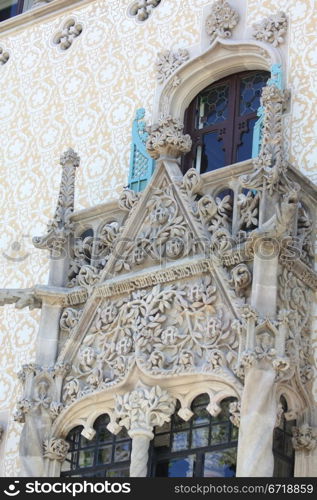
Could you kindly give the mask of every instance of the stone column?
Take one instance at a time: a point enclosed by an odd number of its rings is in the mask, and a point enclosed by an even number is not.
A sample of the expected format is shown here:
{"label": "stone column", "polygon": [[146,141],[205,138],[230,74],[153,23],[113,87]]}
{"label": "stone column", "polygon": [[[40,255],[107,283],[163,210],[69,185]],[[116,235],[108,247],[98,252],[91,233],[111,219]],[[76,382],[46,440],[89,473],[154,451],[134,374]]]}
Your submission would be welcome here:
{"label": "stone column", "polygon": [[167,391],[163,390],[158,386],[150,387],[139,384],[132,392],[117,397],[115,414],[119,421],[119,425],[126,428],[132,440],[132,448],[130,468],[130,477],[147,477],[149,443],[153,437],[153,427],[160,426],[169,421],[175,409],[175,400]]}

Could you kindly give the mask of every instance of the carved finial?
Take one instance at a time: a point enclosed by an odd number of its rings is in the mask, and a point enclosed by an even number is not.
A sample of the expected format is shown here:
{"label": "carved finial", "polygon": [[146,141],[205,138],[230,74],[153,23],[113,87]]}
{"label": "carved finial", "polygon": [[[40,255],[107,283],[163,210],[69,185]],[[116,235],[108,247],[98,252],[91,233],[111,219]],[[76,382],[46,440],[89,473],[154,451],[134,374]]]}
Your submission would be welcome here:
{"label": "carved finial", "polygon": [[212,4],[212,10],[211,14],[207,17],[206,22],[206,30],[207,34],[210,38],[212,42],[216,36],[223,38],[228,38],[232,36],[232,29],[237,25],[239,20],[239,16],[237,12],[233,9],[227,1],[223,0],[218,0]]}
{"label": "carved finial", "polygon": [[166,116],[158,121],[158,124],[149,127],[149,137],[146,144],[148,152],[152,158],[157,159],[161,156],[167,156],[173,158],[179,158],[181,155],[190,151],[192,144],[192,140],[188,134],[184,135],[183,132],[184,125],[180,121],[175,119],[170,116]]}
{"label": "carved finial", "polygon": [[33,243],[36,248],[47,249],[53,250],[58,253],[66,242],[66,238],[70,235],[73,229],[73,226],[70,219],[74,209],[75,173],[75,169],[79,166],[80,159],[73,149],[70,148],[62,154],[60,159],[60,163],[63,168],[59,195],[56,209],[54,217],[48,224],[47,229],[47,233],[45,236],[33,238]]}
{"label": "carved finial", "polygon": [[80,162],[80,158],[75,151],[71,148],[70,148],[64,152],[61,156],[60,159],[60,163],[63,167],[68,166],[79,167]]}
{"label": "carved finial", "polygon": [[260,23],[257,23],[253,25],[254,32],[253,37],[260,41],[267,42],[271,44],[275,47],[284,42],[284,36],[286,35],[287,29],[288,24],[286,14],[280,10],[276,14],[263,19]]}

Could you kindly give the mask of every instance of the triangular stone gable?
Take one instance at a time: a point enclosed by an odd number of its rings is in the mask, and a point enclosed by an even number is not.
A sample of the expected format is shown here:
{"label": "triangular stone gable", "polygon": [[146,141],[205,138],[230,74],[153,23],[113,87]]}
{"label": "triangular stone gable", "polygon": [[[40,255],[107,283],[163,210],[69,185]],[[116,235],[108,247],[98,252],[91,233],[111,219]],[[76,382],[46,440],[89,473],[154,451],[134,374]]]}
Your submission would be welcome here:
{"label": "triangular stone gable", "polygon": [[138,272],[142,269],[157,266],[163,265],[196,255],[203,255],[205,235],[188,207],[189,201],[181,187],[183,176],[176,162],[161,161],[158,165],[150,182],[137,204],[132,210],[120,236],[116,242],[115,249],[101,277],[101,282],[107,279],[129,273]]}

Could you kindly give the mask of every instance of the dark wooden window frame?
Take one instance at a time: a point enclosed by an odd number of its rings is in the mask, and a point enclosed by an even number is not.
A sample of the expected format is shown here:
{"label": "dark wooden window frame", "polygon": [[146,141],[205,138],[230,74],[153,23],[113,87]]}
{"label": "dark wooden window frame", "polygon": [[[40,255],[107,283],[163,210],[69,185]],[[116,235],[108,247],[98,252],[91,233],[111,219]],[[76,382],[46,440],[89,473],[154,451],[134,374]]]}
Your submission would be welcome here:
{"label": "dark wooden window frame", "polygon": [[[253,112],[247,115],[239,116],[240,102],[240,90],[241,80],[246,77],[262,70],[251,70],[230,75],[220,80],[214,82],[201,91],[193,100],[185,112],[184,122],[185,126],[183,130],[191,136],[193,143],[191,151],[183,158],[182,165],[182,170],[184,174],[190,167],[195,167],[196,153],[198,146],[203,147],[203,137],[207,134],[218,131],[218,141],[223,141],[223,149],[225,153],[225,165],[230,165],[236,162],[236,156],[238,148],[242,143],[242,137],[244,132],[248,132],[249,128],[249,124],[251,120],[257,118],[257,112]],[[197,109],[197,102],[201,93],[209,88],[227,83],[229,87],[228,106],[228,118],[211,126],[199,129],[196,127],[197,117],[196,111]]]}

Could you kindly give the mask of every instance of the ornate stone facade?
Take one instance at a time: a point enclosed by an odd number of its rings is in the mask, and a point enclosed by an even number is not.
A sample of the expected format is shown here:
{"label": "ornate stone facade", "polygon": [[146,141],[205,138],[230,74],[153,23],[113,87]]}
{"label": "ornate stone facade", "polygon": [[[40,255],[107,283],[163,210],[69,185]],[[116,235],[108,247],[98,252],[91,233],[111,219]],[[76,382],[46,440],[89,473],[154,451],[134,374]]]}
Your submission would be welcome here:
{"label": "ornate stone facade", "polygon": [[[261,95],[264,117],[262,146],[259,157],[252,162],[201,175],[194,168],[182,175],[178,158],[192,147],[191,138],[184,133],[181,121],[167,113],[149,129],[148,150],[158,162],[151,180],[143,194],[125,189],[116,201],[74,213],[74,184],[79,157],[71,150],[62,157],[62,182],[56,211],[45,236],[34,240],[36,247],[50,250],[50,275],[48,284],[0,290],[0,304],[15,304],[17,308],[41,308],[41,320],[37,345],[36,363],[23,364],[19,377],[23,387],[17,403],[16,423],[24,423],[20,444],[23,472],[27,475],[56,475],[68,451],[67,434],[79,421],[87,440],[94,436],[93,426],[97,414],[108,413],[110,432],[117,433],[125,425],[132,439],[131,476],[145,476],[148,450],[154,427],[168,421],[179,401],[178,415],[184,420],[192,419],[192,398],[206,391],[209,397],[208,412],[214,416],[220,415],[222,398],[233,397],[238,400],[230,406],[231,422],[240,428],[238,451],[238,476],[272,475],[272,437],[279,413],[279,395],[285,395],[291,415],[308,420],[307,427],[294,429],[294,448],[314,452],[312,383],[311,303],[317,280],[312,264],[315,218],[312,210],[316,196],[313,187],[286,161],[288,147],[283,126],[289,94],[270,82]],[[216,2],[213,17],[207,21],[210,38],[219,37],[223,41],[208,51],[217,50],[225,44],[225,51],[241,45],[234,37],[239,16],[227,2]],[[251,44],[254,60],[269,67],[283,56],[271,48],[266,52],[256,39]],[[187,64],[173,64],[167,69],[161,68],[165,78],[175,72],[176,81],[166,108],[173,105],[174,92],[179,91]],[[119,125],[125,112],[132,116],[126,96],[121,100],[128,105],[117,110],[115,134],[121,144],[125,139]],[[149,15],[149,3],[135,4],[135,17]],[[203,43],[190,54],[195,65],[206,48]],[[119,29],[141,29],[129,19]],[[85,29],[77,44],[91,43]],[[70,57],[73,49],[65,54],[53,50],[55,57]],[[119,73],[115,72],[101,77],[115,79]],[[82,168],[84,179],[89,169],[86,162]],[[279,243],[271,256],[271,241]],[[164,16],[166,4],[156,14]],[[81,237],[90,228],[90,236]]]}

